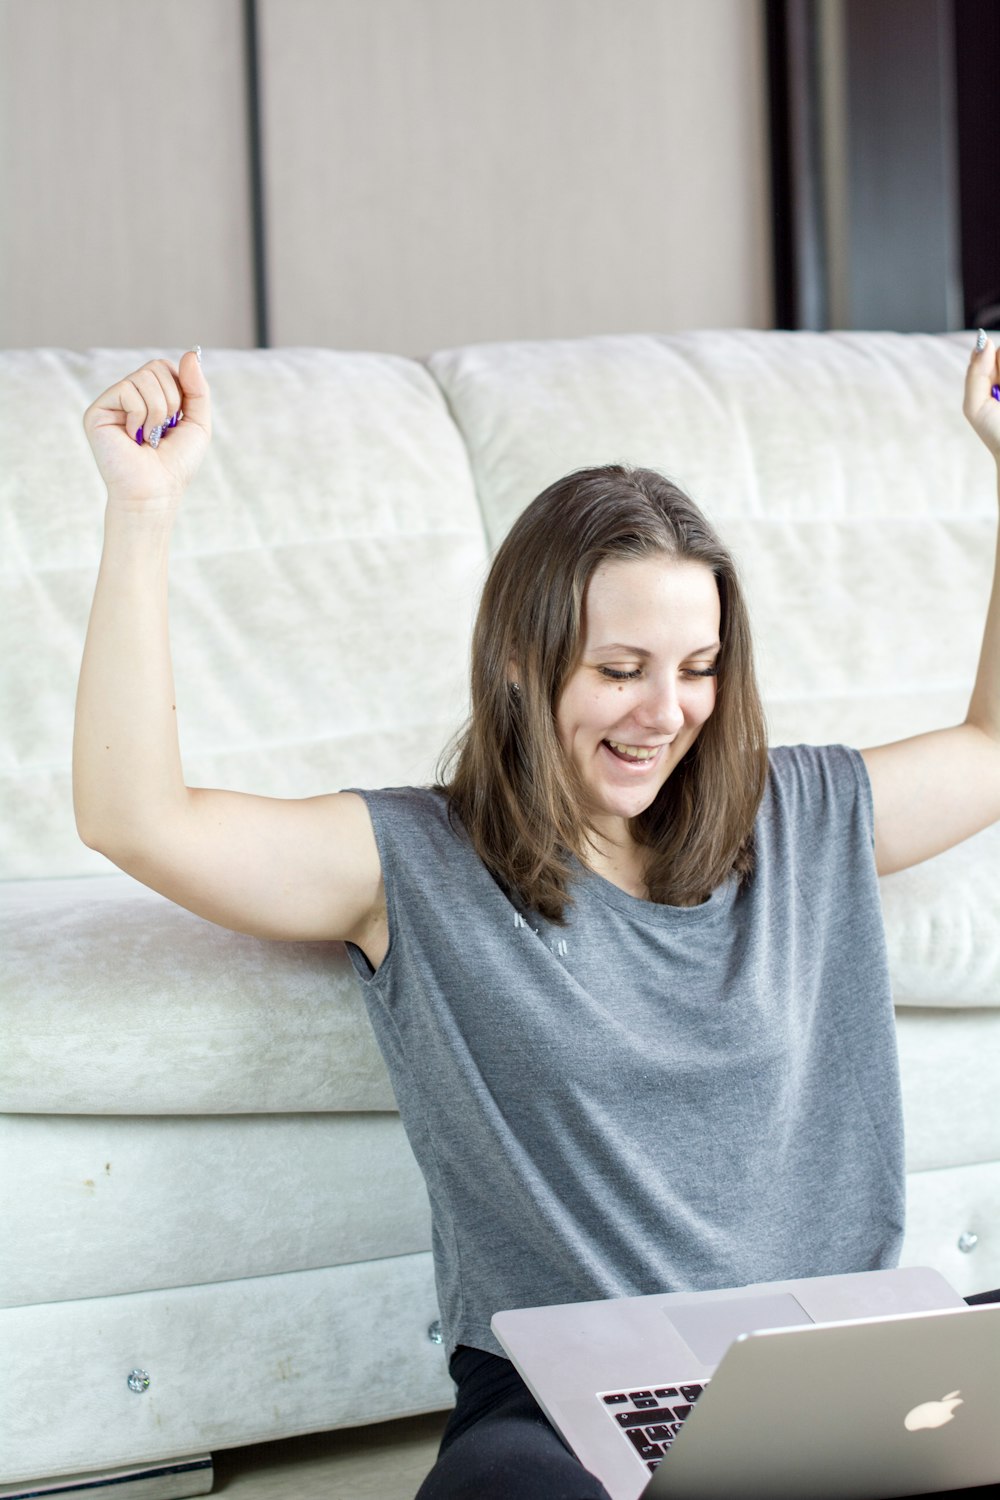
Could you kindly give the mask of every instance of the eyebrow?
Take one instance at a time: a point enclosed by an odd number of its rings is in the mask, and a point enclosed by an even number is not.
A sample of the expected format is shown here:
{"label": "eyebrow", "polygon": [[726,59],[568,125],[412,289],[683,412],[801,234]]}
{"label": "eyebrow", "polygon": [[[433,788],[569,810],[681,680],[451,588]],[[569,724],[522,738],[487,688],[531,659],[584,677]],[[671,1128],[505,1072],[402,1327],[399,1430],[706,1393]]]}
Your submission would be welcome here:
{"label": "eyebrow", "polygon": [[[595,653],[601,653],[613,651],[619,651],[647,659],[652,653],[644,648],[619,642],[605,645],[595,646],[589,649]],[[699,656],[721,650],[721,643],[718,640],[687,653],[685,658],[692,656]]]}

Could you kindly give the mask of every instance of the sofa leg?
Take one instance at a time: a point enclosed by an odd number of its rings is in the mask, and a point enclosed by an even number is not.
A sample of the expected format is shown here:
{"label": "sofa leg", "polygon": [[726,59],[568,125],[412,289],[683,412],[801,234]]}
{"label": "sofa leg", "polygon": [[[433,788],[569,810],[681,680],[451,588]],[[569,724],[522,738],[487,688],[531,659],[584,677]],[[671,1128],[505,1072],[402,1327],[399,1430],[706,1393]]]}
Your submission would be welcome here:
{"label": "sofa leg", "polygon": [[213,1484],[213,1465],[211,1455],[194,1456],[49,1478],[33,1479],[0,1485],[0,1500],[186,1500],[190,1497],[210,1494]]}

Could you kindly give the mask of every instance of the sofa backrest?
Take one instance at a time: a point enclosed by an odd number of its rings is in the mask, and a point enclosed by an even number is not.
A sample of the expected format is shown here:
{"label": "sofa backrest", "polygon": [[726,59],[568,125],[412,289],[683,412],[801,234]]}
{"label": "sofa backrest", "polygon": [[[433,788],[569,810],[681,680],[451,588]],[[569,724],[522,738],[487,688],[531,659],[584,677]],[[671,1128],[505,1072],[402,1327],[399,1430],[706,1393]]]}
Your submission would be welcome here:
{"label": "sofa backrest", "polygon": [[[204,356],[213,394],[213,443],[178,517],[171,555],[171,618],[177,704],[185,772],[191,784],[301,797],[352,785],[392,785],[433,780],[438,752],[464,716],[469,625],[486,564],[486,541],[465,450],[436,382],[419,362],[384,355],[282,350],[262,352],[220,351]],[[4,516],[5,619],[13,625],[16,650],[5,653],[3,798],[6,809],[0,876],[12,879],[113,873],[112,865],[78,841],[72,812],[70,760],[75,686],[101,546],[104,491],[83,432],[82,413],[100,392],[159,352],[139,350],[74,353],[48,350],[0,355],[0,507]]]}
{"label": "sofa backrest", "polygon": [[[962,381],[972,341],[966,336],[716,332],[480,346],[434,354],[425,361],[322,350],[206,351],[215,409],[215,442],[177,521],[172,572],[172,626],[182,748],[189,781],[277,795],[305,795],[353,785],[391,785],[432,780],[439,752],[464,717],[469,627],[489,555],[521,508],[547,483],[577,467],[621,461],[659,468],[692,493],[738,555],[749,592],[772,742],[841,740],[861,746],[957,721],[965,714],[989,590],[996,511],[993,464],[961,416]],[[84,409],[102,389],[162,350],[0,352],[0,456],[4,613],[15,646],[4,653],[2,878],[111,873],[107,862],[77,841],[71,809],[70,762],[74,689],[100,549],[103,491],[80,425]]]}
{"label": "sofa backrest", "polygon": [[490,541],[494,547],[527,500],[553,480],[579,466],[621,461],[657,468],[675,480],[701,505],[738,557],[749,592],[772,743],[844,741],[861,747],[956,722],[964,717],[977,662],[990,586],[996,531],[996,482],[993,462],[962,416],[963,381],[974,337],[880,333],[812,334],[750,331],[612,337],[470,348],[434,355],[428,360],[468,449]]}

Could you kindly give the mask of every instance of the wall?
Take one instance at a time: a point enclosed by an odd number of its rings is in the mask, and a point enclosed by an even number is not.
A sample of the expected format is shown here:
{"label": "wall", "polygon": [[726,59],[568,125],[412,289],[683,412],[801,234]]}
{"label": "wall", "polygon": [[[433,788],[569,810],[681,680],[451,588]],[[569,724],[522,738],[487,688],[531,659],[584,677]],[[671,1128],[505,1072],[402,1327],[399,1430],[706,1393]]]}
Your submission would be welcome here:
{"label": "wall", "polygon": [[64,347],[207,344],[247,346],[253,343],[246,135],[239,0],[171,0],[170,6],[110,0],[2,0],[0,24],[0,346],[56,345]]}
{"label": "wall", "polygon": [[[259,81],[269,342],[420,353],[466,342],[692,327],[770,326],[771,310],[763,13],[756,0],[258,0]],[[173,0],[169,8],[118,0],[0,0],[0,200],[7,206],[0,235],[0,345],[251,346],[257,342],[244,6],[237,0]]]}

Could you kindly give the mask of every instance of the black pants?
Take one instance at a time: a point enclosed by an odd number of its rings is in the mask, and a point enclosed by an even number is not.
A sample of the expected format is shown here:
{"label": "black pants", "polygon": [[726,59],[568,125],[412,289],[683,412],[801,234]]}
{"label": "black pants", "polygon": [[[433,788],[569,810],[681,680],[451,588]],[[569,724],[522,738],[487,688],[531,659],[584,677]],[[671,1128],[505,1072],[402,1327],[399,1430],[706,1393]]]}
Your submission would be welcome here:
{"label": "black pants", "polygon": [[[610,1500],[605,1487],[581,1465],[546,1418],[509,1361],[480,1350],[459,1345],[448,1367],[457,1387],[457,1401],[442,1437],[437,1463],[420,1488],[416,1500]],[[1000,1289],[965,1299],[971,1303],[1000,1301]],[[951,1493],[982,1497],[989,1492],[981,1488]]]}
{"label": "black pants", "polygon": [[442,1437],[437,1463],[420,1488],[416,1500],[611,1500],[604,1486],[581,1465],[550,1424],[509,1361],[484,1351],[459,1345],[448,1367],[457,1387],[457,1402]]}

